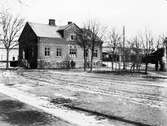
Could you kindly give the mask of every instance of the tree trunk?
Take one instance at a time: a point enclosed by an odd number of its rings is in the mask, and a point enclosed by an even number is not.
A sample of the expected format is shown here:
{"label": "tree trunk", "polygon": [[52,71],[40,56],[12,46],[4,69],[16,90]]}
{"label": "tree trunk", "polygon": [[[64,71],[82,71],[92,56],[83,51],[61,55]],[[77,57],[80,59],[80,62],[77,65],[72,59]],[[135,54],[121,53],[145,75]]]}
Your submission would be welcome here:
{"label": "tree trunk", "polygon": [[113,53],[111,57],[110,55],[111,59],[111,67],[113,71],[113,63],[114,61],[114,57]]}
{"label": "tree trunk", "polygon": [[148,63],[146,63],[145,70],[145,74],[147,74]]}
{"label": "tree trunk", "polygon": [[91,61],[90,68],[90,72],[92,72],[93,66],[93,52],[91,55]]}
{"label": "tree trunk", "polygon": [[86,71],[87,63],[86,50],[84,47],[84,71]]}
{"label": "tree trunk", "polygon": [[6,69],[9,69],[9,49],[6,49]]}
{"label": "tree trunk", "polygon": [[116,47],[114,45],[113,49],[112,60],[112,71],[114,68],[114,62],[116,61],[116,57],[115,52]]}
{"label": "tree trunk", "polygon": [[113,62],[113,58],[112,61],[112,71],[113,69],[113,64],[114,66]]}
{"label": "tree trunk", "polygon": [[92,72],[93,66],[93,59],[94,49],[94,45],[93,43],[91,50],[91,61],[90,68],[90,72]]}

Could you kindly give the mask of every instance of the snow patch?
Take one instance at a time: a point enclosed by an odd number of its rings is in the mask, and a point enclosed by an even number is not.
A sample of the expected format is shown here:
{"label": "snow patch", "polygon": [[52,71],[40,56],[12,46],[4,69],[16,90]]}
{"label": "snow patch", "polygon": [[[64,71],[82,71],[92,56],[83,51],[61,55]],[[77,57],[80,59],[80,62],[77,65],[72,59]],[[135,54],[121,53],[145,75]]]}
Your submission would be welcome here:
{"label": "snow patch", "polygon": [[62,94],[54,93],[54,96],[58,97],[62,97],[62,98],[74,100],[77,99],[77,98],[69,96],[64,95]]}

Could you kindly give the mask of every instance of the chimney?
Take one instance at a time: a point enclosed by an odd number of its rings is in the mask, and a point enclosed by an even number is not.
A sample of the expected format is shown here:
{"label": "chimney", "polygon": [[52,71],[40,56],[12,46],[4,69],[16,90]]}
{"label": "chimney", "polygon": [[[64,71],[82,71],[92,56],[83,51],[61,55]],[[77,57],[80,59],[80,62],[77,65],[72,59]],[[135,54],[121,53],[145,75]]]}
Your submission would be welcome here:
{"label": "chimney", "polygon": [[49,19],[49,25],[51,26],[55,26],[55,19]]}
{"label": "chimney", "polygon": [[71,24],[73,23],[70,21],[68,21],[68,25]]}

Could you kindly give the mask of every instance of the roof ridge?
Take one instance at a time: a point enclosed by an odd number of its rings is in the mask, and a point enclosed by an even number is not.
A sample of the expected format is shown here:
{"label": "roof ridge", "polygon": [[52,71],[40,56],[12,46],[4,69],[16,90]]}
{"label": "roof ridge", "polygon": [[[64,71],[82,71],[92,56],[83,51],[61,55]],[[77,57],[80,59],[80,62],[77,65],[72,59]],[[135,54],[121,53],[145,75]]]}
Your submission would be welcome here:
{"label": "roof ridge", "polygon": [[70,25],[72,24],[60,25],[55,25],[55,26],[47,24],[41,23],[39,23],[27,21],[27,23],[40,25],[44,25],[54,27],[66,27]]}

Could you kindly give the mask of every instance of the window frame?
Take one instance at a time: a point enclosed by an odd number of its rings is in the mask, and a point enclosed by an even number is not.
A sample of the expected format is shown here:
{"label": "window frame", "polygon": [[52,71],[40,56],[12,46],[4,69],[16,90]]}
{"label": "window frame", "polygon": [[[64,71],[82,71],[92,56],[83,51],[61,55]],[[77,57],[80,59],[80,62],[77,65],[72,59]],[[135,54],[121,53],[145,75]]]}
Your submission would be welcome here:
{"label": "window frame", "polygon": [[58,47],[57,49],[56,47],[56,57],[62,57],[62,48]]}
{"label": "window frame", "polygon": [[72,57],[77,57],[77,49],[76,45],[71,46],[73,45],[71,45],[69,49],[69,55]]}
{"label": "window frame", "polygon": [[93,53],[93,57],[98,57],[98,49],[95,49]]}
{"label": "window frame", "polygon": [[76,37],[76,35],[75,34],[71,34],[70,36],[70,40],[73,41],[77,40]]}
{"label": "window frame", "polygon": [[50,52],[51,48],[50,50],[50,47],[45,47],[44,54],[47,58],[48,55],[49,57],[51,53]]}

